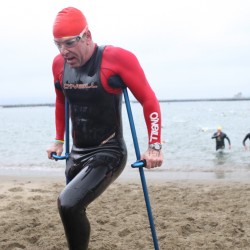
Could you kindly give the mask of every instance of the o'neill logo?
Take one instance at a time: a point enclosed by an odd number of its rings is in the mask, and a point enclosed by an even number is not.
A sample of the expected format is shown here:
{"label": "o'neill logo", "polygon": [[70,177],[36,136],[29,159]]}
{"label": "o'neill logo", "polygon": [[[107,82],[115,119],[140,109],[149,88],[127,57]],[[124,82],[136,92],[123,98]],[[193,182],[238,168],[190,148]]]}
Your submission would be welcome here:
{"label": "o'neill logo", "polygon": [[150,141],[151,143],[153,139],[154,140],[158,139],[159,131],[159,123],[158,125],[159,120],[159,116],[157,112],[154,112],[150,114],[151,128]]}
{"label": "o'neill logo", "polygon": [[87,83],[82,83],[80,80],[78,84],[77,82],[75,83],[69,83],[68,81],[63,85],[64,87],[64,89],[89,89],[98,88],[97,84],[95,82]]}

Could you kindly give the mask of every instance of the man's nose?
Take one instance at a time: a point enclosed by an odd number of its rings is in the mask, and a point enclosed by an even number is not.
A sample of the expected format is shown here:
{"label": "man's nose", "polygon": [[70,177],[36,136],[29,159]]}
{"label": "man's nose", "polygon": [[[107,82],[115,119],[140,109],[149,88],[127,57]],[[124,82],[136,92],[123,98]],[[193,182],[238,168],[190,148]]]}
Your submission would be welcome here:
{"label": "man's nose", "polygon": [[67,47],[62,44],[59,50],[62,55],[66,55],[68,52],[67,48],[65,48]]}

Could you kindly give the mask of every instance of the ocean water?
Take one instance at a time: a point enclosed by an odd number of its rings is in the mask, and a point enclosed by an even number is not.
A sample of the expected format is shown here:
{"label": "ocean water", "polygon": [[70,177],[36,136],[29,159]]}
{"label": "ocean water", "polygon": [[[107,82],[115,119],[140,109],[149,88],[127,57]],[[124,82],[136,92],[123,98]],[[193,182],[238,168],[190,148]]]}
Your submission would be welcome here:
{"label": "ocean water", "polygon": [[[250,151],[245,151],[242,144],[243,137],[250,131],[250,105],[249,101],[196,101],[192,102],[161,102],[162,118],[162,140],[166,141],[163,145],[164,159],[163,167],[152,170],[145,170],[146,178],[177,179],[246,179],[250,178]],[[53,142],[54,134],[54,107],[41,106],[39,107],[30,107],[0,108],[0,117],[1,121],[0,130],[0,150],[1,154],[0,161],[0,175],[6,175],[17,174],[21,175],[25,174],[34,175],[64,175],[65,161],[52,161],[47,159],[46,148]],[[122,176],[126,178],[134,177],[138,175],[138,170],[129,167],[136,159],[132,138],[126,111],[126,107],[124,103],[123,110],[124,135],[129,153],[127,166]],[[142,111],[141,105],[137,103],[131,103],[138,141],[140,146],[141,153],[146,150],[147,144],[147,132]],[[210,138],[215,131],[218,125],[222,126],[223,130],[231,139],[232,147],[230,151],[226,140],[226,149],[222,152],[215,152],[215,141]],[[250,142],[246,141],[249,146]]]}

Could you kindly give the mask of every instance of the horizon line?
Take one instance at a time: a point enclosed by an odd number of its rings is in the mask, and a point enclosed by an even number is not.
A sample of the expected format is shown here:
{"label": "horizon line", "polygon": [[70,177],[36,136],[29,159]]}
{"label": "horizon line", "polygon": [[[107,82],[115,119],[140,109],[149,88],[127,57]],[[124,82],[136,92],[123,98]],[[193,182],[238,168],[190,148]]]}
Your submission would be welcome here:
{"label": "horizon line", "polygon": [[[242,98],[244,97],[237,98],[239,97],[233,97],[231,98],[195,98],[177,99],[160,99],[157,101],[162,102],[196,102],[213,101],[249,101],[250,99],[250,97]],[[53,103],[38,103],[36,104],[14,104],[0,105],[0,107],[5,108],[26,107],[32,107],[47,106],[52,107],[56,105]],[[138,103],[138,101],[136,100],[131,100],[130,102],[134,103]]]}

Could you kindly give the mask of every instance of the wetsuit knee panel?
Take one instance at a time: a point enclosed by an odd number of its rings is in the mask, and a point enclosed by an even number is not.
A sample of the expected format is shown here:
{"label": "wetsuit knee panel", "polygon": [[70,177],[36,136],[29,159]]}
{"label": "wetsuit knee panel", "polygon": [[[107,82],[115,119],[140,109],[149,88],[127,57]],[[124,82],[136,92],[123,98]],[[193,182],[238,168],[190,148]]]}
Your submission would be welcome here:
{"label": "wetsuit knee panel", "polygon": [[58,206],[63,207],[61,208],[66,208],[69,210],[73,210],[75,207],[82,206],[84,202],[85,197],[89,192],[89,190],[82,188],[78,188],[75,186],[69,185],[71,184],[70,182],[61,193],[58,198]]}

